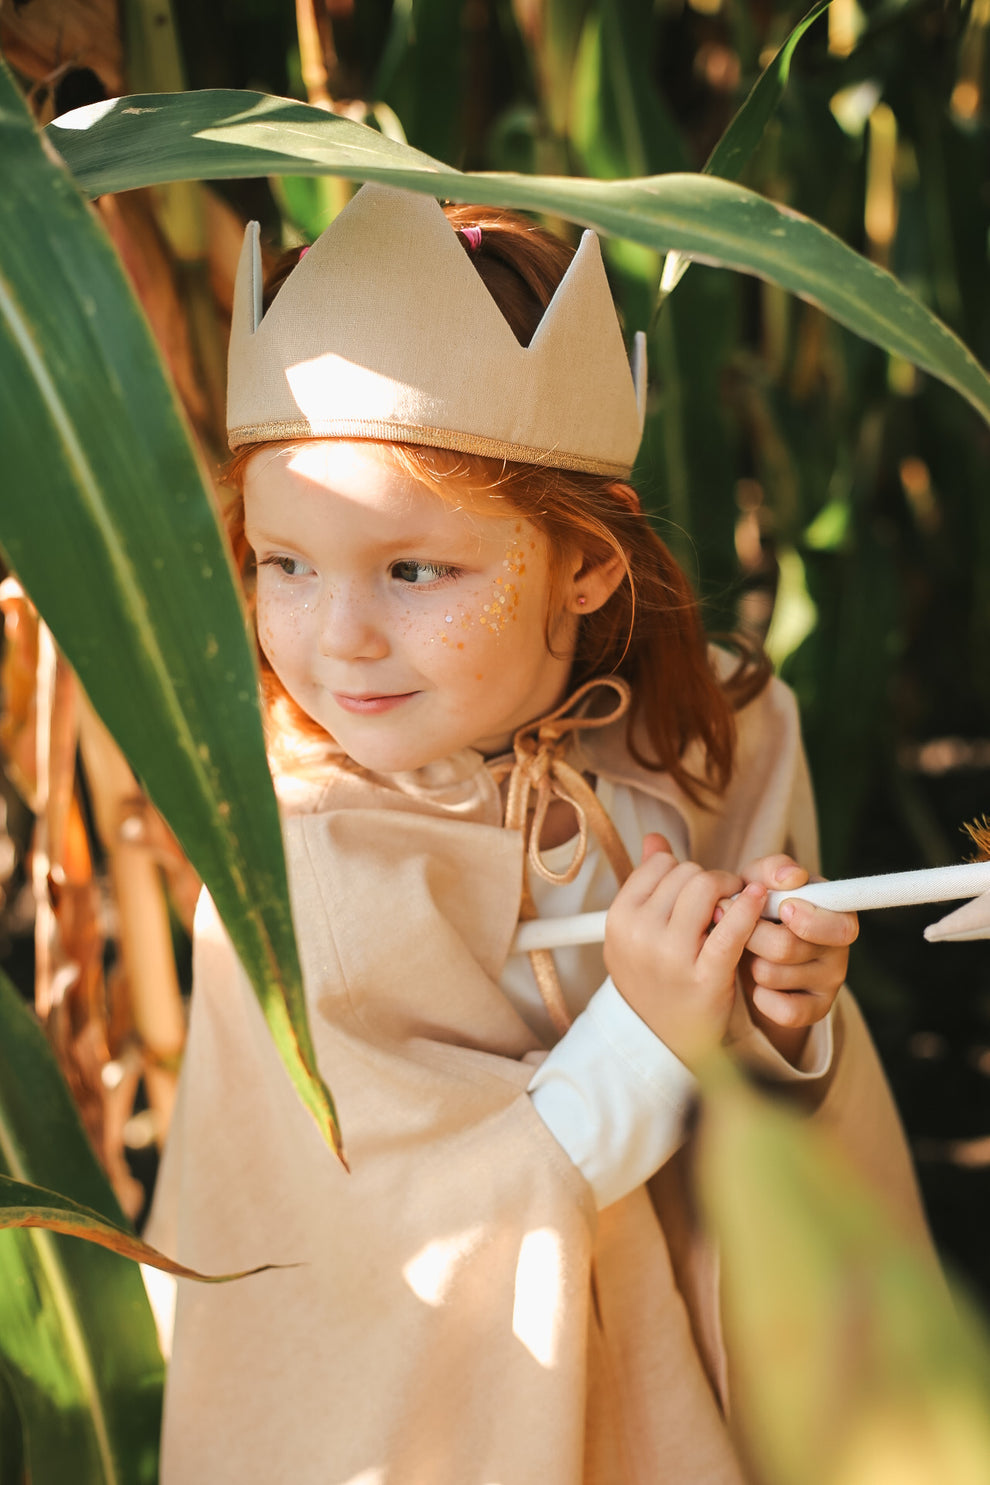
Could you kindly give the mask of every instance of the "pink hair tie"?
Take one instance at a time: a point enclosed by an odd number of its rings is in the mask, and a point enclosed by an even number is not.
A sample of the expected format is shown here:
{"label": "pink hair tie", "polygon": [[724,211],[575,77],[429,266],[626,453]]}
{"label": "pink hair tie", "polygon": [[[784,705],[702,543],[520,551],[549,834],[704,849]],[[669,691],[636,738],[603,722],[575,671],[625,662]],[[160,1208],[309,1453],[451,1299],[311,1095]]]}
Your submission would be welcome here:
{"label": "pink hair tie", "polygon": [[482,238],[482,228],[477,226],[471,226],[460,230],[461,234],[466,240],[470,250],[474,252],[481,246]]}
{"label": "pink hair tie", "polygon": [[301,247],[299,254],[299,262],[309,251],[311,245]]}

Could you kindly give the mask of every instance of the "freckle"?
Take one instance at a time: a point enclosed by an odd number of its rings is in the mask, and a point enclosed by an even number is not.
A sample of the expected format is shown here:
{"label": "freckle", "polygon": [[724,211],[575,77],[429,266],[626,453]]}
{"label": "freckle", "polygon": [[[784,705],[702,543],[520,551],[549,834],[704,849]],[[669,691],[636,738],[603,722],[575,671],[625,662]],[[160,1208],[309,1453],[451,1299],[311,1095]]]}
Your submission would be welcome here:
{"label": "freckle", "polygon": [[464,646],[463,642],[458,642],[456,648],[459,650],[463,650]]}
{"label": "freckle", "polygon": [[495,580],[496,585],[501,586],[504,580],[500,577],[496,577]]}
{"label": "freckle", "polygon": [[479,681],[483,680],[483,673],[476,673],[475,678],[478,682]]}

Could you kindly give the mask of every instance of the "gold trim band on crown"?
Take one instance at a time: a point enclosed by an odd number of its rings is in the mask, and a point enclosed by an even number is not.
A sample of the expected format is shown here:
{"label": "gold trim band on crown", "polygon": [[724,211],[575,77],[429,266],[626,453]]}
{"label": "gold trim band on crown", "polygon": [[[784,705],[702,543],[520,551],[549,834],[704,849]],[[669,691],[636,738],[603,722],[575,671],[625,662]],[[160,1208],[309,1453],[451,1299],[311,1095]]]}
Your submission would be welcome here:
{"label": "gold trim band on crown", "polygon": [[447,449],[457,452],[478,454],[487,457],[624,479],[629,477],[633,466],[554,450],[540,449],[477,435],[382,420],[328,419],[315,421],[300,419],[245,425],[229,430],[228,441],[232,452],[249,444],[300,439],[339,438],[344,439],[365,439],[383,442],[404,442]]}

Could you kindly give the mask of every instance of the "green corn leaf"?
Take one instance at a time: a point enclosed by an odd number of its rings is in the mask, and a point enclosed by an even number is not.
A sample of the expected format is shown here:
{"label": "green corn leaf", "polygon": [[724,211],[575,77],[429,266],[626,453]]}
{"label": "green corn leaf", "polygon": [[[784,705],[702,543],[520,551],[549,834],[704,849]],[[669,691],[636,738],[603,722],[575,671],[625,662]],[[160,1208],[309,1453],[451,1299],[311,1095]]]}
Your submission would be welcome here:
{"label": "green corn leaf", "polygon": [[798,44],[808,30],[827,10],[831,0],[818,0],[793,29],[760,75],[744,102],[734,116],[703,167],[705,173],[727,179],[736,180],[759,143],[766,127],[774,114],[789,80],[791,64]]}
{"label": "green corn leaf", "polygon": [[710,1227],[720,1243],[723,1314],[733,1361],[734,1412],[758,1478],[768,1485],[876,1485],[880,1481],[975,1485],[990,1478],[990,1347],[979,1323],[962,1300],[953,1305],[931,1259],[897,1227],[892,1215],[821,1133],[753,1091],[722,1057],[701,1077],[705,1096],[701,1169],[702,1196]]}
{"label": "green corn leaf", "polygon": [[[827,9],[832,0],[818,0],[794,28],[764,70],[711,153],[703,168],[705,174],[736,181],[759,143],[767,125],[776,110],[787,84],[792,60],[798,43],[809,28]],[[672,251],[666,257],[661,276],[658,298],[660,304],[676,286],[690,265],[690,256]]]}
{"label": "green corn leaf", "polygon": [[[119,1485],[152,1485],[156,1478],[163,1370],[154,1324],[138,1269],[89,1243],[71,1242],[42,1231],[0,1231],[0,1374],[7,1384],[0,1387],[0,1463],[23,1451],[33,1485],[63,1485],[66,1481]],[[38,1186],[57,1187],[63,1200],[90,1214],[90,1220],[124,1232],[127,1223],[92,1152],[40,1026],[9,982],[0,974],[0,1183],[6,1194],[36,1196]]]}
{"label": "green corn leaf", "polygon": [[272,1265],[260,1265],[248,1270],[218,1275],[208,1275],[177,1262],[141,1240],[127,1227],[108,1220],[92,1209],[44,1187],[0,1175],[0,1229],[40,1229],[86,1240],[115,1254],[150,1266],[172,1275],[208,1283],[222,1283],[267,1271]]}
{"label": "green corn leaf", "polygon": [[25,1480],[23,1426],[15,1398],[2,1368],[0,1368],[0,1482],[15,1482],[19,1485]]}
{"label": "green corn leaf", "polygon": [[295,102],[242,92],[206,91],[188,94],[133,97],[74,111],[49,126],[47,133],[84,190],[94,195],[173,179],[243,177],[265,174],[339,174],[354,180],[371,179],[441,197],[550,213],[657,250],[675,250],[702,261],[755,274],[810,301],[859,335],[940,378],[961,393],[990,422],[990,378],[965,346],[891,275],[871,264],[817,224],[734,183],[703,174],[673,174],[636,180],[608,181],[458,172],[356,123]]}
{"label": "green corn leaf", "polygon": [[[163,1370],[154,1323],[138,1268],[111,1256],[116,1253],[183,1277],[218,1283],[247,1274],[203,1275],[179,1265],[138,1239],[130,1229],[92,1152],[42,1030],[9,981],[0,972],[0,1481],[6,1457],[24,1449],[33,1485],[63,1485],[66,1481],[120,1485],[152,1485],[156,1478]],[[63,1234],[88,1241],[66,1241]]]}
{"label": "green corn leaf", "polygon": [[265,760],[253,656],[229,561],[206,485],[149,331],[105,234],[37,132],[12,79],[0,63],[0,156],[4,163],[4,188],[0,196],[0,421],[5,473],[0,488],[0,544],[77,672],[96,707],[209,888],[258,995],[282,1061],[326,1139],[340,1146],[333,1103],[315,1068],[290,913],[278,815]]}

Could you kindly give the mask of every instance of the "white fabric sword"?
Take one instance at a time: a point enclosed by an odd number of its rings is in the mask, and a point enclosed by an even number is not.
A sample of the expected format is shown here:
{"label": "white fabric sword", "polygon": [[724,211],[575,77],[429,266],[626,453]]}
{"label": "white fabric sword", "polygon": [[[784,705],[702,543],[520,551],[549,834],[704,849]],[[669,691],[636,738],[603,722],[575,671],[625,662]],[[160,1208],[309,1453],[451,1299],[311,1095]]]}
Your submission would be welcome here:
{"label": "white fabric sword", "polygon": [[[792,891],[769,893],[762,917],[777,920],[782,901],[797,898],[834,911],[858,911],[941,902],[967,898],[972,900],[924,930],[928,941],[958,941],[990,937],[990,859],[950,866],[807,884]],[[606,911],[564,917],[535,919],[519,925],[510,952],[517,953],[602,942],[604,938]]]}

